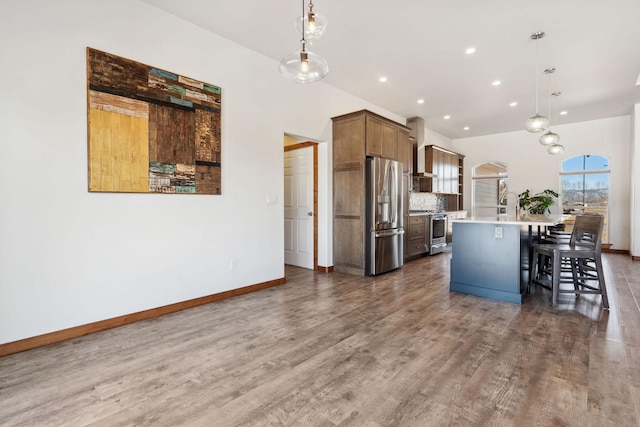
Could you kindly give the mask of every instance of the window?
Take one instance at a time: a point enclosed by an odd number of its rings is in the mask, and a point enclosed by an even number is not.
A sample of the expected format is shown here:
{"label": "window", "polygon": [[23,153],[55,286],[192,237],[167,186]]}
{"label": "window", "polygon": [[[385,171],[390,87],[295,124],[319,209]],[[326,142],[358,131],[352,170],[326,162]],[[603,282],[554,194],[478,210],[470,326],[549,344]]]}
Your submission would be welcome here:
{"label": "window", "polygon": [[566,222],[567,230],[571,230],[575,214],[588,213],[597,213],[603,215],[605,219],[603,234],[603,243],[608,243],[608,213],[610,188],[609,187],[609,176],[610,172],[608,158],[595,155],[581,155],[563,161],[560,175],[561,183],[563,213],[571,215]]}
{"label": "window", "polygon": [[492,162],[479,165],[472,168],[472,216],[492,216],[507,213],[507,187],[508,183],[507,168],[505,164],[498,162]]}

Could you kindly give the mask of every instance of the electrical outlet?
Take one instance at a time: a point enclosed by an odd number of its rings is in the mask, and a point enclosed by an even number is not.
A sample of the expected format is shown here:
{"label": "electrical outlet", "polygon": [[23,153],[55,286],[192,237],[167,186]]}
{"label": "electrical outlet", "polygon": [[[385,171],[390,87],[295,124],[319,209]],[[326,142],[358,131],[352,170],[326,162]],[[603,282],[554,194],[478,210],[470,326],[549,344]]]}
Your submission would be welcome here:
{"label": "electrical outlet", "polygon": [[230,271],[237,271],[237,259],[236,261],[235,259],[231,261],[229,267]]}
{"label": "electrical outlet", "polygon": [[497,226],[494,229],[494,237],[497,238],[503,238],[503,227]]}

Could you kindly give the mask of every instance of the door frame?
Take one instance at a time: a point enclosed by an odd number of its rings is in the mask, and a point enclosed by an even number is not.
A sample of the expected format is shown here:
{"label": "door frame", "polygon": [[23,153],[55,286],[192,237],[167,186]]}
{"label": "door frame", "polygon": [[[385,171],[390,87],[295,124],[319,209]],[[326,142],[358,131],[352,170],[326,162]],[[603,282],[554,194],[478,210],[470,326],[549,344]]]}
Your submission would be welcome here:
{"label": "door frame", "polygon": [[286,152],[308,147],[313,147],[313,228],[313,270],[319,270],[318,265],[318,143],[310,141],[306,141],[285,146],[284,147],[284,152]]}

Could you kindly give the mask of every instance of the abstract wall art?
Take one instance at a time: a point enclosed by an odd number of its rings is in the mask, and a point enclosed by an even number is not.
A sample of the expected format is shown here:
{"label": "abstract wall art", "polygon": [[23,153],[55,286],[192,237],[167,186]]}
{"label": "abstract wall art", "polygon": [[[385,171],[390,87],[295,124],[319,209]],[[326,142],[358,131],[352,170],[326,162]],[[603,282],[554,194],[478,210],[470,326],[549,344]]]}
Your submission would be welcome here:
{"label": "abstract wall art", "polygon": [[87,47],[88,151],[89,192],[100,192],[221,194],[221,116],[222,96],[220,87]]}

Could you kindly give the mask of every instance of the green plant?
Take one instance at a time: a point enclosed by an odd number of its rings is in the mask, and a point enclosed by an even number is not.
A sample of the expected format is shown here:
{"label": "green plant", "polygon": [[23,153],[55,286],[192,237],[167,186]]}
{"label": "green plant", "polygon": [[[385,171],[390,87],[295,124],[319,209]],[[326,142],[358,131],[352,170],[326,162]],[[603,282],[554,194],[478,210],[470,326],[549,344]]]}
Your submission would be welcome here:
{"label": "green plant", "polygon": [[518,195],[518,204],[520,209],[524,210],[528,209],[530,214],[543,214],[548,211],[550,213],[549,207],[554,203],[554,196],[556,199],[559,195],[554,190],[547,189],[542,192],[532,195],[530,194],[530,190],[527,189],[522,193]]}

